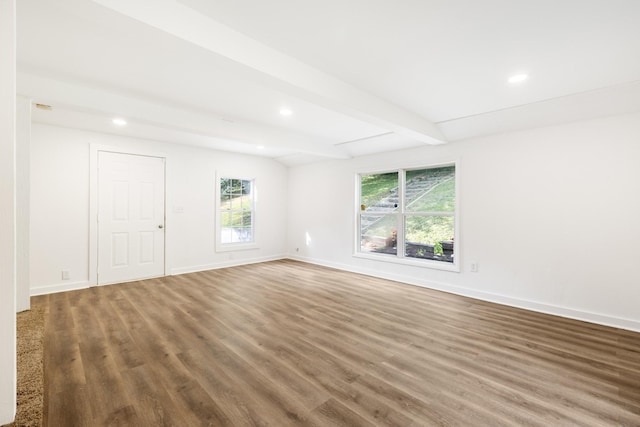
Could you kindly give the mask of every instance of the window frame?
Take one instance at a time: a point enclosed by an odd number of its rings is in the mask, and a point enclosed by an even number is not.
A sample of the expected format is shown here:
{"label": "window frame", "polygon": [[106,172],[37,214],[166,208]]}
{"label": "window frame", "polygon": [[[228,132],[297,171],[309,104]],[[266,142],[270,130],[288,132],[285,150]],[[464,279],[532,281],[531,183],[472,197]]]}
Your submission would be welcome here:
{"label": "window frame", "polygon": [[[386,169],[357,171],[355,175],[355,212],[353,257],[393,263],[454,272],[460,272],[462,263],[460,251],[460,193],[459,189],[460,183],[460,160],[442,162],[399,167]],[[366,175],[391,173],[398,172],[399,201],[397,212],[385,213],[385,215],[395,215],[397,224],[397,253],[393,254],[363,252],[361,246],[361,218],[363,214],[361,207],[361,176]],[[454,174],[455,184],[455,199],[453,215],[438,213],[406,212],[406,172],[421,169],[433,169],[448,166],[453,166],[455,170]],[[452,217],[454,223],[453,262],[446,262],[405,256],[405,229],[406,219],[417,216],[427,216],[432,217],[443,216]]]}
{"label": "window frame", "polygon": [[[258,236],[256,223],[258,198],[257,191],[256,178],[252,177],[244,177],[233,174],[222,174],[218,173],[216,176],[216,203],[215,201],[216,211],[215,215],[216,221],[216,252],[223,252],[254,249],[259,248],[257,238]],[[252,236],[252,242],[236,242],[222,243],[222,222],[221,184],[223,179],[228,179],[244,181],[250,181],[252,186],[251,193]]]}

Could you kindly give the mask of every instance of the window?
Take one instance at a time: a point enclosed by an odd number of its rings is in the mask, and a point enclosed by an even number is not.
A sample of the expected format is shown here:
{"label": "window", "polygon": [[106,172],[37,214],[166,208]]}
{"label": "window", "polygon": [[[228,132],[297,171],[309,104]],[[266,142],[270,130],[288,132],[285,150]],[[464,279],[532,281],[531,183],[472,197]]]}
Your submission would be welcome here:
{"label": "window", "polygon": [[222,245],[228,245],[227,248],[235,247],[242,245],[255,243],[255,185],[254,180],[222,177],[219,181],[219,203],[218,207],[219,219],[219,237],[218,242]]}
{"label": "window", "polygon": [[455,258],[456,188],[456,166],[449,165],[411,169],[403,169],[381,173],[363,174],[358,175],[359,191],[357,251],[358,255],[373,256],[383,259],[448,269],[458,269]]}

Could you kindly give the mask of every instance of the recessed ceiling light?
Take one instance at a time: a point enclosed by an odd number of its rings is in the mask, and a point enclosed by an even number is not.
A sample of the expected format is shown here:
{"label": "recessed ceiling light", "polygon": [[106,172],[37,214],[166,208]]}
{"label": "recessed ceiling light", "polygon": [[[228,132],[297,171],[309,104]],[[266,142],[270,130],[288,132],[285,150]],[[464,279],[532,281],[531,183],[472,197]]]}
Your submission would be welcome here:
{"label": "recessed ceiling light", "polygon": [[112,121],[112,123],[118,126],[124,126],[127,124],[126,120],[125,120],[121,118],[114,118]]}
{"label": "recessed ceiling light", "polygon": [[528,75],[526,74],[518,74],[513,76],[508,79],[508,82],[511,83],[516,84],[514,83],[519,83],[523,82],[528,79]]}
{"label": "recessed ceiling light", "polygon": [[291,110],[287,108],[284,108],[280,110],[280,114],[284,116],[288,116],[292,115],[292,111]]}

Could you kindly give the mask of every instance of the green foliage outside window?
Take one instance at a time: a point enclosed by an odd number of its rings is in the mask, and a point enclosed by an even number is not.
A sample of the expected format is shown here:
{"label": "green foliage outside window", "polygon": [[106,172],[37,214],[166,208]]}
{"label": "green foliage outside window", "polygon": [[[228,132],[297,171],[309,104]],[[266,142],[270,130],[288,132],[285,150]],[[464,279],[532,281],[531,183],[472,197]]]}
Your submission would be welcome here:
{"label": "green foliage outside window", "polygon": [[393,172],[391,173],[376,174],[366,175],[362,175],[360,180],[361,188],[361,205],[370,206],[376,202],[389,195],[392,191],[398,187],[398,172]]}

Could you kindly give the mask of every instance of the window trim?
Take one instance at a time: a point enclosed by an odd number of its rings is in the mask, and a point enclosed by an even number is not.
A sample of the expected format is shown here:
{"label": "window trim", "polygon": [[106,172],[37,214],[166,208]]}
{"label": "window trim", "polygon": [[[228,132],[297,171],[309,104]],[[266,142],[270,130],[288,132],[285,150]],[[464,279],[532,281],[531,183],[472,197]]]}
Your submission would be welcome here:
{"label": "window trim", "polygon": [[[373,170],[363,170],[355,172],[354,225],[353,257],[384,262],[455,272],[460,272],[462,263],[460,247],[460,160],[455,160],[433,163],[398,167],[394,168]],[[454,259],[453,263],[423,259],[410,258],[404,255],[405,219],[410,216],[420,215],[420,213],[405,211],[405,196],[404,192],[406,172],[411,170],[422,169],[431,169],[448,166],[455,166],[455,211],[453,215],[454,227]],[[398,172],[398,185],[402,190],[402,195],[399,199],[398,212],[394,214],[399,218],[398,225],[398,250],[396,254],[373,253],[361,251],[360,219],[361,215],[360,203],[361,199],[361,189],[360,176],[365,175],[391,173]]]}
{"label": "window trim", "polygon": [[[250,177],[237,176],[234,174],[224,174],[216,173],[215,203],[216,209],[215,213],[216,223],[216,239],[215,248],[216,252],[224,252],[257,249],[259,248],[258,241],[257,223],[256,222],[257,216],[258,194],[256,182],[256,178]],[[220,188],[222,179],[228,179],[252,181],[252,230],[253,242],[240,242],[222,243],[221,211]]]}

